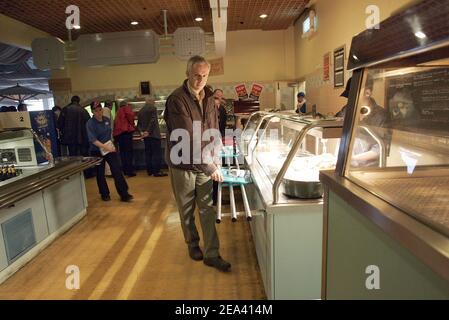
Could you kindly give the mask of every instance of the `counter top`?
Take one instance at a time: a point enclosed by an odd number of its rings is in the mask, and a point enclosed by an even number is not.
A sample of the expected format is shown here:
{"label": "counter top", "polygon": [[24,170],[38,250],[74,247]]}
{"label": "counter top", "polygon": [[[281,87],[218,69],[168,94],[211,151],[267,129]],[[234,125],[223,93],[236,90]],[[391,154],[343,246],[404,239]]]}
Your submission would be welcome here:
{"label": "counter top", "polygon": [[440,231],[420,221],[409,214],[393,206],[379,197],[371,193],[347,179],[338,175],[333,171],[321,171],[320,178],[324,185],[360,212],[365,217],[384,231],[385,233],[405,247],[417,257],[436,272],[449,281],[449,237]]}
{"label": "counter top", "polygon": [[54,165],[43,165],[32,167],[21,167],[24,173],[17,177],[5,181],[0,184],[0,209],[11,207],[16,202],[24,199],[29,196],[63,180],[71,176],[95,165],[101,161],[101,158],[83,157],[64,157],[56,160]]}

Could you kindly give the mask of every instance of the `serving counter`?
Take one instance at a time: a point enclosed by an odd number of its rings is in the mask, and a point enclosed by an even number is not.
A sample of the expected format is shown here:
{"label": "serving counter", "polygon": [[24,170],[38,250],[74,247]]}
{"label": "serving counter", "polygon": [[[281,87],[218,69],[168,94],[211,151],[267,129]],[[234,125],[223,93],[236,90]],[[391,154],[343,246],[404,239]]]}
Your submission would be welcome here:
{"label": "serving counter", "polygon": [[239,141],[239,149],[243,152],[247,169],[250,170],[253,183],[245,186],[249,204],[254,213],[250,224],[260,269],[266,293],[269,299],[319,299],[321,288],[321,272],[323,213],[322,189],[318,177],[320,169],[334,168],[343,119],[316,119],[287,114],[258,112],[251,116]]}
{"label": "serving counter", "polygon": [[87,200],[84,179],[83,170],[94,166],[99,162],[98,158],[81,158],[58,158],[53,165],[46,164],[37,166],[21,167],[23,172],[20,176],[9,179],[0,183],[0,284],[52,242],[58,236],[66,231],[82,218],[86,214]]}
{"label": "serving counter", "polygon": [[[449,299],[449,100],[447,88],[449,81],[449,6],[438,1],[426,0],[381,23],[378,32],[365,31],[353,38],[348,68],[353,69],[351,88],[336,172],[321,172],[321,180],[325,186],[324,222],[323,299]],[[424,40],[417,38],[415,28],[409,21],[421,21],[420,32],[427,36]],[[392,47],[384,41],[393,33],[399,41]]]}

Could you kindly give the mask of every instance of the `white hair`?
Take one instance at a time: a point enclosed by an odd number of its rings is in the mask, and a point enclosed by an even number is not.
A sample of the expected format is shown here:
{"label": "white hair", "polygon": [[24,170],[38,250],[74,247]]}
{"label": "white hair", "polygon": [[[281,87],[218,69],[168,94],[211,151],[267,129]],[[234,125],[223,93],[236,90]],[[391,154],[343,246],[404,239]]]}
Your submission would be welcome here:
{"label": "white hair", "polygon": [[196,55],[190,58],[187,64],[187,70],[186,72],[188,76],[191,72],[195,64],[207,64],[210,70],[211,66],[211,65],[204,57]]}

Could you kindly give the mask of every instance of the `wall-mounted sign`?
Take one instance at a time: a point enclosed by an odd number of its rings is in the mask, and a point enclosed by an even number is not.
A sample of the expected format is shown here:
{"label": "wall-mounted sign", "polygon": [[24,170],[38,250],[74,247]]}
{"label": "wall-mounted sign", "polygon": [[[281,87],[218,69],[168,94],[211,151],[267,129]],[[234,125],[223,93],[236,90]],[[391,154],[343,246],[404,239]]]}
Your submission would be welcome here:
{"label": "wall-mounted sign", "polygon": [[254,83],[252,86],[252,89],[250,95],[250,99],[252,99],[258,101],[260,97],[262,91],[264,87],[262,85]]}
{"label": "wall-mounted sign", "polygon": [[217,59],[209,60],[209,61],[211,65],[210,76],[213,76],[224,75],[224,60],[223,58],[219,58]]}
{"label": "wall-mounted sign", "polygon": [[49,90],[53,92],[71,92],[72,88],[71,78],[61,78],[59,79],[49,79]]}
{"label": "wall-mounted sign", "polygon": [[140,93],[142,96],[145,95],[150,95],[151,93],[151,86],[149,81],[142,81],[144,82],[140,82]]}
{"label": "wall-mounted sign", "polygon": [[323,81],[328,81],[330,78],[330,52],[329,52],[325,54],[323,58]]}
{"label": "wall-mounted sign", "polygon": [[345,46],[342,46],[334,51],[334,86],[335,88],[344,86],[345,84],[344,74],[345,52]]}
{"label": "wall-mounted sign", "polygon": [[236,86],[235,85],[235,90],[237,94],[239,99],[241,100],[249,98],[248,97],[248,95],[245,84],[240,84]]}

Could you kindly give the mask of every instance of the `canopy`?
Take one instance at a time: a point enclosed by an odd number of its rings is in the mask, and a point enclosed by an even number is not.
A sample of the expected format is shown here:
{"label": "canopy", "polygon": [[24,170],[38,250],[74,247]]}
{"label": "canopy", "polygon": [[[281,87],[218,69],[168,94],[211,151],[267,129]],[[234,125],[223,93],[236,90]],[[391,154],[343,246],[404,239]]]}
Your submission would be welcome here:
{"label": "canopy", "polygon": [[51,92],[39,90],[21,86],[18,83],[16,86],[3,89],[0,90],[0,97],[1,97],[0,101],[4,99],[8,99],[12,100],[17,101],[21,103],[26,100],[30,99],[38,95],[46,95],[50,93]]}

